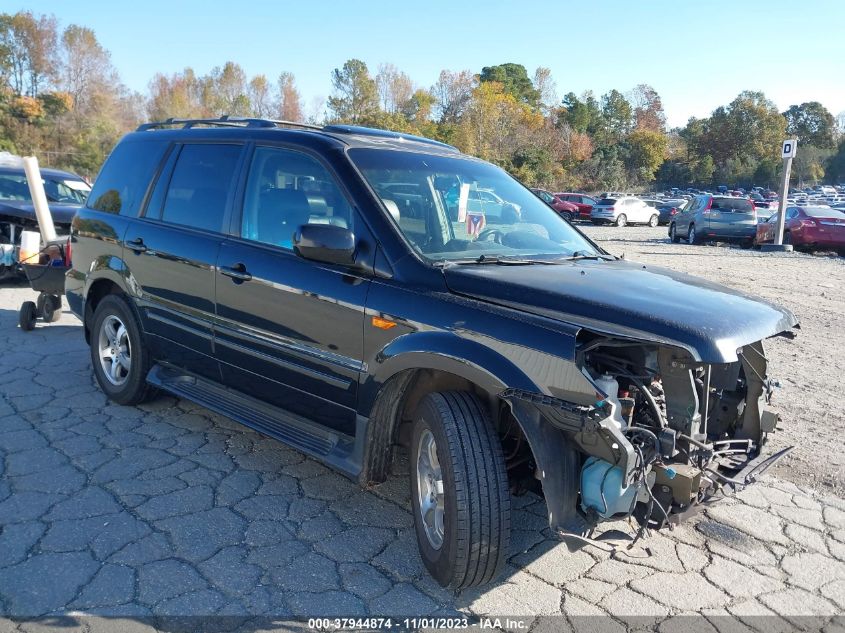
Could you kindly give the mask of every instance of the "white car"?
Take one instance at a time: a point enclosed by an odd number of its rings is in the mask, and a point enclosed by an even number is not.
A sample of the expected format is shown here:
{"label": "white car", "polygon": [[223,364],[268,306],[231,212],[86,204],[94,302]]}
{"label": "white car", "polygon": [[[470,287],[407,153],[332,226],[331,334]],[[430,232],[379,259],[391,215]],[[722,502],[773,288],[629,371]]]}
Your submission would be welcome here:
{"label": "white car", "polygon": [[609,197],[600,199],[591,212],[591,221],[595,224],[614,224],[621,227],[630,224],[647,224],[653,227],[659,226],[659,214],[658,210],[647,205],[644,201],[632,196],[613,198]]}

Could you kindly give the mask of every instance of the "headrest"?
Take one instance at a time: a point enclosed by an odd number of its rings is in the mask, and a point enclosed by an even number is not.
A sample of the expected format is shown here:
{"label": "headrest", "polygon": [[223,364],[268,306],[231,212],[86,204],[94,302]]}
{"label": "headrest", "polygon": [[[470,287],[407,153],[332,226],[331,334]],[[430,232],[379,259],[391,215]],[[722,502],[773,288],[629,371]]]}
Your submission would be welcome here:
{"label": "headrest", "polygon": [[395,201],[390,199],[382,199],[383,203],[392,216],[394,220],[398,223],[400,220],[400,211]]}

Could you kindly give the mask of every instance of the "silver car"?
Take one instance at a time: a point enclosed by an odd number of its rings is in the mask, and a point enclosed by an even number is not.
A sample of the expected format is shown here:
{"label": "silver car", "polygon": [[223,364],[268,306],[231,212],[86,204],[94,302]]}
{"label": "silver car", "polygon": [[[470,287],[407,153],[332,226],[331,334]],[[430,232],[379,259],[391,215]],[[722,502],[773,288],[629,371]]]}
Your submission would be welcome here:
{"label": "silver car", "polygon": [[707,240],[734,241],[750,247],[756,234],[756,227],[760,218],[764,219],[769,216],[763,212],[759,214],[752,201],[746,198],[727,196],[716,196],[708,194],[694,197],[688,206],[672,218],[669,227],[669,238],[676,243],[685,238],[690,244],[696,244]]}

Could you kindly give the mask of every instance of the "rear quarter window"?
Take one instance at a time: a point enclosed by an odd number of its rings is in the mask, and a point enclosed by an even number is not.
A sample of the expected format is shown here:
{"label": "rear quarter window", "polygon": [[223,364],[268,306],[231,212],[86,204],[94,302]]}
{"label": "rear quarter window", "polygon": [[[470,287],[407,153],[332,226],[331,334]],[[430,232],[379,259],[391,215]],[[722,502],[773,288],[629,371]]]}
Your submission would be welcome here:
{"label": "rear quarter window", "polygon": [[94,210],[128,216],[136,216],[151,180],[164,154],[167,144],[163,141],[120,142],[114,149],[104,164],[87,200],[87,207]]}

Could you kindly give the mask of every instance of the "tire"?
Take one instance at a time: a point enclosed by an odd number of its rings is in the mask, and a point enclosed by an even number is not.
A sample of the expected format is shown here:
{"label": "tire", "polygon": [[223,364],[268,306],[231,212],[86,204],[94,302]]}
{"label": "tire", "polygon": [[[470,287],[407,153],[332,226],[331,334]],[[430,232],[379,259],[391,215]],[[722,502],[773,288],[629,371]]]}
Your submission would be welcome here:
{"label": "tire", "polygon": [[783,235],[783,238],[782,243],[785,245],[789,245],[793,244],[792,237],[791,239],[791,234],[789,231],[785,231]]}
{"label": "tire", "polygon": [[[510,532],[510,496],[507,476],[501,445],[484,406],[475,395],[465,392],[439,392],[427,395],[421,401],[415,414],[411,437],[410,460],[411,495],[416,533],[421,557],[430,574],[443,586],[459,589],[487,583],[496,577],[508,555]],[[428,522],[424,518],[423,503],[431,502]],[[442,484],[443,494],[438,497],[436,493],[438,479]],[[431,442],[434,442],[433,454],[438,463],[436,469],[431,458]],[[433,468],[426,471],[426,463]],[[432,479],[425,476],[433,472]],[[438,510],[442,513],[438,523]]]}
{"label": "tire", "polygon": [[[146,401],[152,390],[145,380],[151,363],[151,359],[142,338],[140,327],[132,309],[122,296],[112,294],[103,298],[97,307],[92,321],[90,341],[91,360],[95,376],[101,388],[111,401],[123,405],[133,405]],[[124,362],[115,359],[109,363],[107,357],[118,358],[122,355]],[[110,355],[106,356],[106,349],[100,350],[104,346],[109,348]],[[119,366],[107,373],[106,366],[113,368]],[[119,326],[123,326],[122,332]]]}
{"label": "tire", "polygon": [[655,214],[651,216],[649,220],[648,225],[653,228],[658,226],[659,222],[659,216]]}
{"label": "tire", "polygon": [[62,312],[62,306],[60,297],[53,295],[44,295],[44,298],[41,307],[39,311],[41,315],[42,320],[47,323],[54,323],[60,319]]}
{"label": "tire", "polygon": [[19,325],[22,331],[32,331],[35,327],[37,317],[36,314],[37,310],[35,302],[27,301],[21,305],[19,312]]}
{"label": "tire", "polygon": [[617,227],[625,227],[627,224],[627,218],[625,214],[620,214],[617,218],[615,223]]}
{"label": "tire", "polygon": [[565,211],[560,214],[562,218],[569,222],[572,222],[573,218],[571,212]]}
{"label": "tire", "polygon": [[689,227],[687,237],[687,242],[690,244],[698,244],[699,242],[697,234],[695,229],[695,225],[691,224]]}
{"label": "tire", "polygon": [[679,243],[681,238],[677,235],[676,228],[676,224],[672,223],[669,228],[669,235],[671,243]]}

